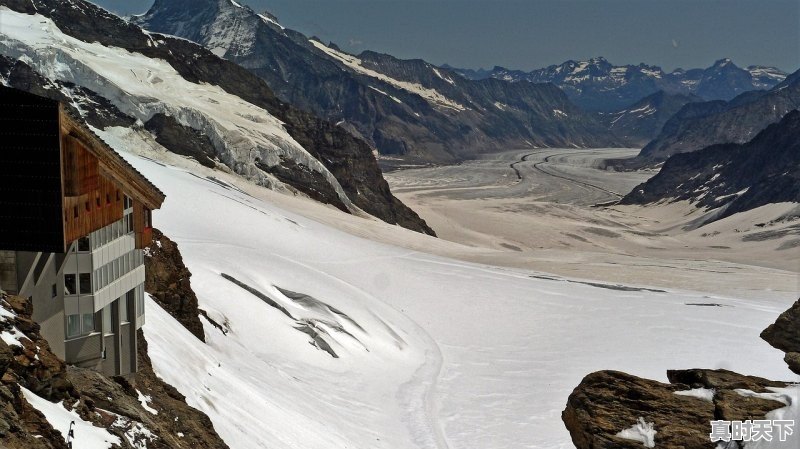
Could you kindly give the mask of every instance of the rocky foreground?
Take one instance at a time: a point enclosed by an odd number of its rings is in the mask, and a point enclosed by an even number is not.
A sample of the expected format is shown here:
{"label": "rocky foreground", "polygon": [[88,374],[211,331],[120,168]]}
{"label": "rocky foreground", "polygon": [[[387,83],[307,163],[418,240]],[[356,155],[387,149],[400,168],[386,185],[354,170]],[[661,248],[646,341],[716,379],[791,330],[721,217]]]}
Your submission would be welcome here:
{"label": "rocky foreground", "polygon": [[[725,370],[691,369],[666,372],[670,383],[662,383],[615,371],[600,371],[587,375],[570,396],[562,417],[575,445],[579,449],[632,448],[652,447],[663,448],[715,448],[715,443],[710,442],[711,421],[718,420],[732,421],[763,420],[768,413],[786,406],[770,388],[787,387],[788,383],[744,375]],[[800,374],[800,299],[761,334],[768,343],[786,353],[785,360],[793,372]],[[650,423],[656,431],[653,441],[638,441],[621,436],[620,432],[635,426],[642,419],[645,427]],[[799,440],[796,427],[793,437]]]}
{"label": "rocky foreground", "polygon": [[[64,436],[68,429],[56,429],[27,401],[22,388],[75,412],[83,419],[107,430],[118,437],[124,449],[187,449],[191,448],[224,449],[229,448],[217,434],[210,419],[203,413],[187,405],[183,396],[174,388],[156,376],[147,353],[147,344],[140,330],[138,337],[138,372],[131,376],[110,378],[96,371],[68,366],[50,351],[48,342],[39,334],[40,325],[31,320],[31,304],[27,299],[3,294],[0,299],[0,331],[13,336],[19,344],[10,344],[0,338],[0,446],[4,449],[68,449]],[[148,273],[146,289],[164,308],[201,340],[204,334],[198,316],[197,300],[189,283],[190,274],[184,265],[176,245],[156,230],[156,239],[147,252],[146,262]],[[75,448],[81,448],[81,436],[79,431],[75,438]]]}

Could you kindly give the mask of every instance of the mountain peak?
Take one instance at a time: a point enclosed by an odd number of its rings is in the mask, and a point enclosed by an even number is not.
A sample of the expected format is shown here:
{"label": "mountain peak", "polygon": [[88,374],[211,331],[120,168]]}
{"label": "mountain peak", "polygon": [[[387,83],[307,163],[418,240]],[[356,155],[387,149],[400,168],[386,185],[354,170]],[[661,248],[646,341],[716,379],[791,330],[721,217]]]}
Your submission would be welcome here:
{"label": "mountain peak", "polygon": [[738,67],[732,62],[733,61],[729,58],[723,58],[714,62],[714,63],[711,68],[722,68],[730,66],[734,68]]}

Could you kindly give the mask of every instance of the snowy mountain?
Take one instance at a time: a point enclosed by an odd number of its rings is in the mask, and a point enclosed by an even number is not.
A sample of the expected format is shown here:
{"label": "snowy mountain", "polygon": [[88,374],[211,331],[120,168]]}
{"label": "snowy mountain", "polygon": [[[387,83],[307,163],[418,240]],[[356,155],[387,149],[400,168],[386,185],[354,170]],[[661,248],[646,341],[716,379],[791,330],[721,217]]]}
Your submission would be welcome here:
{"label": "snowy mountain", "polygon": [[417,215],[392,196],[369,146],[334,125],[280,102],[263,82],[247,71],[186,40],[150,34],[87,2],[79,0],[60,2],[53,0],[5,0],[2,12],[3,25],[0,29],[0,73],[5,84],[61,100],[98,130],[121,126],[134,133],[146,133],[174,152],[195,158],[207,165],[234,172],[258,184],[289,192],[298,192],[351,213],[362,210],[381,219],[427,233],[433,233]]}
{"label": "snowy mountain", "polygon": [[535,83],[552,83],[560,87],[572,101],[589,111],[614,112],[661,90],[671,94],[696,95],[705,100],[729,100],[744,92],[757,89],[769,89],[782,81],[787,75],[778,69],[769,67],[751,66],[745,69],[737,67],[730,59],[722,59],[705,69],[676,70],[668,73],[659,67],[644,64],[617,66],[612,64],[603,57],[598,57],[583,61],[570,61],[529,72],[496,67],[489,71],[457,70],[464,76],[471,78],[483,78],[488,77],[506,80],[512,82],[527,81]]}
{"label": "snowy mountain", "polygon": [[218,55],[239,64],[265,80],[280,98],[299,107],[316,113],[368,142],[383,155],[400,156],[408,160],[452,162],[483,152],[514,146],[578,146],[617,145],[622,143],[593,118],[574,106],[562,92],[552,86],[525,85],[492,79],[477,81],[466,80],[455,73],[420,60],[402,60],[370,51],[355,55],[347,54],[337,47],[283,27],[270,15],[257,13],[230,0],[157,0],[145,15],[133,18],[135,22],[152,31],[174,35],[200,43]]}
{"label": "snowy mountain", "polygon": [[673,154],[695,151],[716,143],[744,143],[749,141],[768,125],[777,122],[790,111],[800,108],[800,71],[788,76],[785,80],[768,91],[758,91],[743,93],[729,102],[717,101],[686,104],[664,124],[659,134],[645,146],[637,157],[623,164],[631,167],[650,165],[663,161]]}
{"label": "snowy mountain", "polygon": [[730,143],[714,145],[697,151],[674,155],[666,161],[658,174],[643,184],[637,187],[620,202],[623,204],[645,204],[661,201],[689,201],[698,207],[717,212],[704,222],[721,219],[734,214],[770,204],[785,203],[800,203],[800,111],[792,110],[776,124],[770,125],[745,144]]}
{"label": "snowy mountain", "polygon": [[702,101],[699,97],[693,95],[669,94],[662,91],[658,91],[621,110],[607,113],[598,113],[602,122],[607,124],[610,130],[630,143],[643,146],[656,136],[661,130],[664,124],[687,103]]}

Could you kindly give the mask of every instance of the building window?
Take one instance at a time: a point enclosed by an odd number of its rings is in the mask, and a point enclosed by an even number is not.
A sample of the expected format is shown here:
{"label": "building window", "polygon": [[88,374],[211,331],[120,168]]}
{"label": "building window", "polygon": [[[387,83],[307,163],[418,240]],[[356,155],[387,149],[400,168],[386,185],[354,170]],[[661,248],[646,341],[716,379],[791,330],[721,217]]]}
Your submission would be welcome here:
{"label": "building window", "polygon": [[74,206],[73,208],[73,212],[74,218],[78,218],[79,214],[78,209],[79,211],[78,206]]}
{"label": "building window", "polygon": [[124,209],[128,209],[132,207],[132,201],[126,194],[124,197]]}
{"label": "building window", "polygon": [[109,193],[106,193],[106,205],[111,204],[111,198]]}
{"label": "building window", "polygon": [[90,250],[90,244],[89,237],[85,236],[78,239],[78,243],[77,247],[79,252],[89,252]]}
{"label": "building window", "polygon": [[51,297],[53,298],[57,297],[58,293],[57,292],[57,286],[56,284],[52,284],[51,289]]}
{"label": "building window", "polygon": [[92,294],[91,277],[90,273],[80,273],[79,280],[80,294]]}
{"label": "building window", "polygon": [[76,279],[76,274],[65,274],[64,278],[65,280],[65,295],[72,295],[77,294]]}
{"label": "building window", "polygon": [[91,208],[90,210],[90,204],[87,200],[87,202],[85,202],[85,210],[88,212],[90,212]]}
{"label": "building window", "polygon": [[80,315],[76,314],[72,314],[67,316],[67,337],[69,338],[74,337],[80,335]]}
{"label": "building window", "polygon": [[99,196],[97,197],[96,198],[96,207],[99,208],[101,207],[101,200]]}
{"label": "building window", "polygon": [[91,333],[95,330],[94,319],[94,313],[84,313],[82,316],[82,333],[85,334]]}

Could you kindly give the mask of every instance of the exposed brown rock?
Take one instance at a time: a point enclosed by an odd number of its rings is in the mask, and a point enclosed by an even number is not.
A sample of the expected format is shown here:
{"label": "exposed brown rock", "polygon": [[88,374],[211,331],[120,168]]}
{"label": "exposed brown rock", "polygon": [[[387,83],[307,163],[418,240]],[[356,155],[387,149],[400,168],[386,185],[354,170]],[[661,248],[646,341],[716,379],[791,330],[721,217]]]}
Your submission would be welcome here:
{"label": "exposed brown rock", "polygon": [[205,341],[203,327],[199,318],[198,301],[190,282],[191,273],[184,264],[177,244],[164,235],[159,229],[153,229],[153,241],[147,248],[145,252],[145,264],[146,270],[145,289],[155,300],[164,309],[201,341]]}
{"label": "exposed brown rock", "polygon": [[717,370],[697,369],[689,369],[687,370],[667,370],[667,376],[671,384],[684,384],[688,385],[692,388],[706,388],[718,390],[723,390],[746,389],[756,392],[765,392],[769,391],[764,387],[781,387],[786,386],[784,382],[773,381],[759,377],[742,375],[734,372],[722,369]]}
{"label": "exposed brown rock", "polygon": [[714,417],[714,404],[697,398],[675,395],[675,391],[689,389],[686,385],[665,384],[614,371],[601,371],[587,375],[570,396],[562,417],[576,447],[580,449],[643,448],[642,443],[617,437],[617,433],[634,425],[641,416],[647,422],[653,422],[657,432],[655,440],[658,447],[711,448],[708,438],[709,422]]}
{"label": "exposed brown rock", "polygon": [[[0,339],[0,445],[1,449],[68,449],[60,432],[67,429],[54,429],[44,416],[25,400],[21,387],[25,387],[39,396],[54,402],[64,401],[66,406],[77,411],[81,418],[106,429],[120,438],[122,449],[134,449],[127,437],[132,436],[134,443],[145,438],[148,449],[228,449],[205,414],[188,406],[183,396],[156,376],[147,353],[147,344],[139,330],[139,370],[134,376],[109,378],[96,371],[68,366],[50,351],[48,342],[41,337],[38,324],[30,319],[31,305],[25,298],[1,296],[0,306],[16,314],[13,318],[0,318],[0,331],[14,330],[25,334],[19,338],[21,346],[7,344]],[[152,414],[139,401],[138,391],[149,397],[148,406],[157,410],[159,414]],[[154,434],[154,438],[147,432],[138,431],[142,426]],[[81,447],[78,435],[75,447]]]}
{"label": "exposed brown rock", "polygon": [[[786,406],[780,402],[740,395],[735,389],[744,389],[760,392],[768,391],[766,387],[783,387],[787,384],[750,376],[746,376],[723,370],[694,370],[669,371],[670,385],[614,371],[602,371],[589,374],[571,394],[562,418],[572,437],[573,442],[578,449],[642,448],[642,443],[617,437],[617,433],[634,425],[641,416],[646,422],[654,422],[656,448],[714,448],[709,438],[711,420],[748,420],[763,419],[768,412]],[[679,395],[674,392],[695,388],[710,388],[715,390],[713,402],[690,396]]]}
{"label": "exposed brown rock", "polygon": [[65,364],[50,351],[49,343],[40,336],[38,324],[30,320],[32,309],[30,302],[24,298],[2,294],[0,298],[0,307],[15,314],[13,318],[0,318],[0,331],[18,331],[24,334],[19,340],[22,346],[9,345],[0,339],[0,440],[4,449],[66,449],[66,445],[60,433],[49,424],[41,413],[36,410],[25,400],[21,387],[25,387],[40,396],[54,401],[75,399],[77,394],[64,373]]}
{"label": "exposed brown rock", "polygon": [[761,333],[761,337],[774,347],[787,353],[785,360],[791,370],[796,373],[800,374],[800,299],[797,300],[791,308],[781,314],[775,322],[769,326]]}

